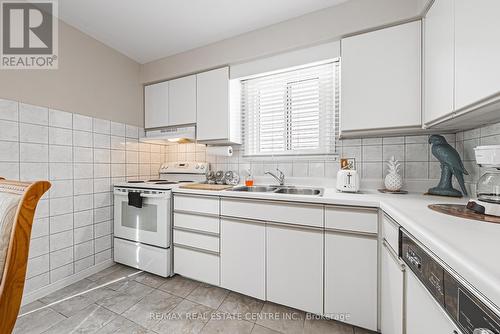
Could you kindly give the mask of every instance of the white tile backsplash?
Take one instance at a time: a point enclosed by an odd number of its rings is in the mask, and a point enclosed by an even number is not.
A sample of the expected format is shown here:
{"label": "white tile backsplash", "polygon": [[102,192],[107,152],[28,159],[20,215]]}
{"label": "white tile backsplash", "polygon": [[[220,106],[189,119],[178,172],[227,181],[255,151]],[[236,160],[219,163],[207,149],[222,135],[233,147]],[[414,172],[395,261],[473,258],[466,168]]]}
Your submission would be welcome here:
{"label": "white tile backsplash", "polygon": [[4,120],[0,120],[0,140],[7,141],[18,141],[19,139],[19,123],[17,122],[8,121]]}
{"label": "white tile backsplash", "polygon": [[42,125],[48,125],[48,108],[39,106],[31,105],[23,103],[20,103],[19,108],[19,121],[25,123],[37,124]]}
{"label": "white tile backsplash", "polygon": [[156,174],[160,163],[165,162],[164,150],[161,145],[140,145],[138,141],[139,134],[142,130],[137,127],[58,110],[0,99],[0,172],[0,176],[10,179],[29,181],[47,179],[52,183],[51,189],[38,204],[32,231],[32,240],[29,265],[29,277],[26,282],[26,293],[74,274],[111,258],[113,210],[112,205],[112,181],[125,180],[127,165],[127,146],[137,158],[129,166],[134,178],[139,177],[139,165],[144,179]]}
{"label": "white tile backsplash", "polygon": [[73,131],[69,129],[50,127],[49,136],[49,143],[53,145],[57,145],[72,146],[73,144]]}
{"label": "white tile backsplash", "polygon": [[73,114],[68,112],[58,110],[50,109],[49,110],[49,126],[53,127],[57,127],[71,129],[73,128]]}
{"label": "white tile backsplash", "polygon": [[92,132],[92,125],[93,121],[92,117],[85,116],[77,114],[73,114],[73,129],[75,130],[79,130],[83,131]]}
{"label": "white tile backsplash", "polygon": [[49,140],[49,127],[45,126],[24,123],[20,123],[19,128],[19,138],[20,142],[29,143],[36,143],[47,144]]}
{"label": "white tile backsplash", "polygon": [[19,102],[2,99],[0,99],[0,119],[5,120],[16,121],[16,123],[19,119],[18,112],[18,103]]}

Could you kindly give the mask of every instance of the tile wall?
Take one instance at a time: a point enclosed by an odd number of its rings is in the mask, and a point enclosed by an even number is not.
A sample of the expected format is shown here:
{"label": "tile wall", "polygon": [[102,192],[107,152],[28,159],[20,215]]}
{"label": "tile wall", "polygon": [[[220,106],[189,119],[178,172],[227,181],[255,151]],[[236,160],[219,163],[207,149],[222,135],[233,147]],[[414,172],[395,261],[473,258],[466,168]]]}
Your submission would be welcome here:
{"label": "tile wall", "polygon": [[486,170],[478,166],[475,161],[474,148],[480,145],[500,145],[500,122],[483,127],[456,133],[456,140],[457,150],[463,158],[465,168],[470,173],[464,177],[466,182],[471,187],[472,193],[475,193],[475,187],[478,179]]}
{"label": "tile wall", "polygon": [[44,286],[53,283],[112,258],[112,234],[113,210],[112,183],[127,179],[142,179],[158,177],[159,164],[165,160],[165,146],[138,143],[139,128],[132,126],[57,110],[0,99],[0,176],[10,179],[26,181],[44,179],[50,180],[52,187],[39,203],[33,228],[25,293],[29,293]]}
{"label": "tile wall", "polygon": [[[401,171],[407,180],[418,180],[439,179],[440,165],[430,152],[427,135],[422,136],[386,137],[375,138],[339,140],[337,144],[337,150],[340,157],[355,158],[358,171],[364,179],[382,179],[386,173],[385,163],[392,155],[401,162]],[[239,171],[240,175],[246,175],[245,171],[250,168],[255,176],[261,176],[267,171],[279,168],[288,176],[299,177],[335,177],[339,167],[338,156],[318,157],[264,157],[245,157],[239,149],[235,147],[235,154],[231,157],[213,156],[206,154],[206,149],[204,145],[186,144],[168,145],[166,157],[168,161],[175,161],[180,158],[194,158],[198,161],[206,160],[212,164],[212,169],[219,170],[232,170]],[[450,144],[455,146],[456,134],[446,134],[445,136]]]}
{"label": "tile wall", "polygon": [[[341,140],[337,141],[337,150],[340,157],[356,158],[357,166],[363,179],[383,179],[387,172],[385,162],[393,155],[402,163],[401,170],[405,180],[417,181],[422,180],[440,180],[440,164],[432,154],[428,142],[428,134],[419,136],[389,137]],[[250,167],[254,175],[259,176],[264,175],[265,171],[272,170],[278,167],[288,176],[305,177],[335,177],[339,167],[338,158],[334,156],[313,158],[303,157],[288,158],[282,157],[262,158],[254,157],[250,158],[243,155],[239,148],[235,147],[235,154],[231,157],[220,157],[207,154],[205,145],[193,144],[174,144],[167,147],[166,161],[175,161],[185,159],[194,159],[198,161],[209,161],[213,170],[232,170],[237,171],[242,175],[246,175],[246,170]],[[473,148],[479,145],[500,145],[500,123],[490,125],[458,133],[444,135],[449,143],[456,148],[463,160],[469,175],[464,178],[474,194],[476,181],[486,171],[476,165]]]}

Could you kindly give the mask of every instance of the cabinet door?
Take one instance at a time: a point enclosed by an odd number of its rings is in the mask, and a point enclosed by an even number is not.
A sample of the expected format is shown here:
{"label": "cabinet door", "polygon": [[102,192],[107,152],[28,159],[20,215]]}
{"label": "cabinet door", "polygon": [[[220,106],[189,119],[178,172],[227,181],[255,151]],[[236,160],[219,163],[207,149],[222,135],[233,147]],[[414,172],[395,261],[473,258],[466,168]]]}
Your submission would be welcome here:
{"label": "cabinet door", "polygon": [[144,96],[145,102],[145,129],[151,128],[164,127],[169,125],[168,113],[168,109],[169,103],[168,104],[169,92],[169,82],[163,82],[161,83],[145,86]]}
{"label": "cabinet door", "polygon": [[249,221],[222,219],[221,222],[221,286],[228,289],[247,295],[265,300],[265,252],[266,246],[265,242],[266,236],[265,225],[260,223],[254,223]]}
{"label": "cabinet door", "polygon": [[189,76],[169,81],[169,125],[179,125],[196,123],[196,75]]}
{"label": "cabinet door", "polygon": [[342,67],[341,131],[352,131],[421,126],[421,22],[417,21],[343,39],[342,44]]}
{"label": "cabinet door", "polygon": [[266,227],[267,239],[267,300],[316,314],[323,314],[323,231],[312,229],[301,229],[269,225]]}
{"label": "cabinet door", "polygon": [[498,17],[500,10],[500,0],[479,0],[475,1],[465,0],[455,0],[455,29],[456,77],[455,106],[457,110],[491,96],[500,92],[500,45],[499,41],[500,35],[500,21]]}
{"label": "cabinet door", "polygon": [[225,139],[229,138],[229,68],[227,67],[198,74],[197,77],[197,141]]}
{"label": "cabinet door", "polygon": [[426,124],[453,113],[454,109],[454,0],[436,0],[424,19],[424,115]]}
{"label": "cabinet door", "polygon": [[451,320],[444,312],[439,305],[411,271],[408,271],[407,279],[406,302],[406,334],[417,334],[430,333],[449,334],[460,333]]}
{"label": "cabinet door", "polygon": [[388,244],[387,242],[384,242],[384,247],[382,248],[381,261],[381,332],[385,334],[399,334],[403,333],[404,324],[403,320],[404,310],[404,292],[405,268],[403,264],[399,262],[397,255]]}
{"label": "cabinet door", "polygon": [[325,316],[341,320],[347,323],[376,331],[377,325],[377,238],[337,233],[327,232],[325,236]]}

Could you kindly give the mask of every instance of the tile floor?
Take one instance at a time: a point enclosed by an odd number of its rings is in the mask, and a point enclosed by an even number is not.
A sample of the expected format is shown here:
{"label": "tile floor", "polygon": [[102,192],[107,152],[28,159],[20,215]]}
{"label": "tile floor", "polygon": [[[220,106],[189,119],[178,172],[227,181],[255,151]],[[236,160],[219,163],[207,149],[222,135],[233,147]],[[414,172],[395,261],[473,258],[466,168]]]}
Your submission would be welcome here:
{"label": "tile floor", "polygon": [[93,333],[106,334],[115,333],[134,334],[145,333],[151,334],[160,333],[242,333],[267,334],[280,333],[370,334],[370,332],[334,321],[319,319],[310,319],[305,313],[279,305],[259,300],[178,276],[167,279],[117,264],[27,305],[22,308],[14,332],[21,334],[50,333]]}

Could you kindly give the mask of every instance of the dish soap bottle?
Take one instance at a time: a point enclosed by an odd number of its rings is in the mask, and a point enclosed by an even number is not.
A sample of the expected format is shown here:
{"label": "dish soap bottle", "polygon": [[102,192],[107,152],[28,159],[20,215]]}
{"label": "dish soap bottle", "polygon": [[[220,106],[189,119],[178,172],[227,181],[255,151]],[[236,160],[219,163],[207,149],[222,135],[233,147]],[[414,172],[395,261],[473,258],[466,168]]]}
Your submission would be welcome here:
{"label": "dish soap bottle", "polygon": [[247,175],[245,179],[245,186],[250,187],[252,187],[254,184],[253,175],[252,177],[251,169],[247,169]]}

